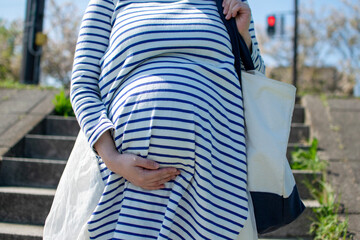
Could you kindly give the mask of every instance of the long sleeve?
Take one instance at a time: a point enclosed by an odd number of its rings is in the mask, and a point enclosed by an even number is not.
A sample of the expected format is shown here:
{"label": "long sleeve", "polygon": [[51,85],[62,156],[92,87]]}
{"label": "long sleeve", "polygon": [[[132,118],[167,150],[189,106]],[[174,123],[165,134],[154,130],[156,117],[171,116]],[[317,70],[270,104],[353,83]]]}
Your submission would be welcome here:
{"label": "long sleeve", "polygon": [[100,61],[104,54],[108,46],[111,29],[111,21],[114,10],[114,5],[113,1],[105,0],[90,0],[89,4],[85,12],[82,22],[76,48],[72,75],[70,96],[74,111],[81,128],[84,132],[87,139],[91,147],[106,130],[114,129],[113,123],[109,120],[107,110],[102,100],[98,83],[101,71],[100,68]]}
{"label": "long sleeve", "polygon": [[[249,27],[249,31],[252,41],[252,52],[251,56],[254,64],[255,69],[260,72],[265,73],[265,65],[263,60],[260,54],[260,49],[259,51],[258,43],[256,38],[254,20],[253,22],[253,18],[251,18],[250,26]],[[248,1],[244,0],[241,0],[244,2],[248,4],[249,4]]]}
{"label": "long sleeve", "polygon": [[265,65],[263,60],[260,54],[260,49],[259,51],[258,43],[256,38],[254,22],[252,18],[249,29],[249,30],[252,41],[252,55],[251,55],[254,65],[255,69],[259,71],[260,72],[265,73]]}

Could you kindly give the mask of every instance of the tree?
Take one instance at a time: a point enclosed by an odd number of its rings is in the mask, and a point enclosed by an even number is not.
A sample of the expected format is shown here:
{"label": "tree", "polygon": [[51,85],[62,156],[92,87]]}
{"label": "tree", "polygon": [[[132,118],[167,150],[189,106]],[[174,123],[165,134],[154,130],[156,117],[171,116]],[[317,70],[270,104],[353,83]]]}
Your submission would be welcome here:
{"label": "tree", "polygon": [[[319,73],[319,68],[323,73],[325,64],[322,60],[327,50],[323,48],[323,44],[326,39],[326,31],[319,31],[319,29],[324,29],[325,23],[323,16],[319,15],[313,8],[312,1],[308,2],[309,6],[303,4],[300,9],[299,22],[298,55],[298,89],[301,91],[322,91],[324,83],[315,82],[314,80]],[[274,39],[270,39],[266,36],[261,35],[260,39],[262,43],[262,52],[270,57],[270,61],[276,62],[277,68],[269,68],[268,74],[271,77],[290,83],[292,82],[292,68],[290,67],[293,63],[293,27],[288,27],[285,32],[289,33],[285,36]]]}
{"label": "tree", "polygon": [[327,29],[327,36],[332,47],[332,51],[339,56],[340,60],[338,64],[341,69],[344,73],[343,84],[344,91],[351,92],[354,84],[354,80],[357,79],[360,81],[360,0],[341,0],[343,7],[341,8],[332,9],[332,10],[327,18],[328,22]]}
{"label": "tree", "polygon": [[[299,89],[304,91],[335,92],[345,94],[350,94],[353,87],[354,72],[360,69],[359,53],[360,51],[359,39],[360,35],[360,0],[355,3],[348,0],[342,0],[343,4],[347,6],[348,10],[344,11],[344,8],[338,8],[331,11],[328,9],[316,10],[312,1],[302,5],[300,9],[299,32],[299,39],[298,43],[299,47],[298,56]],[[291,82],[291,70],[293,51],[292,38],[288,37],[271,40],[260,31],[260,41],[262,45],[261,49],[264,55],[267,55],[272,61],[276,62],[279,69],[269,69],[269,73],[270,77],[277,77],[284,81]],[[328,59],[338,59],[338,62],[329,63]],[[292,33],[292,28],[288,28],[285,32]],[[347,27],[340,27],[345,24]],[[279,72],[274,73],[275,70]]]}
{"label": "tree", "polygon": [[75,3],[69,1],[61,5],[54,0],[50,0],[48,9],[46,12],[46,17],[50,23],[47,31],[48,37],[48,41],[44,49],[42,60],[42,70],[44,75],[52,77],[59,81],[64,85],[68,85],[70,81],[75,48],[79,28],[81,21],[81,17]]}
{"label": "tree", "polygon": [[5,21],[0,19],[0,81],[6,80],[17,81],[19,80],[21,63],[21,55],[22,33],[22,23],[19,21],[14,21],[10,23],[5,22]]}

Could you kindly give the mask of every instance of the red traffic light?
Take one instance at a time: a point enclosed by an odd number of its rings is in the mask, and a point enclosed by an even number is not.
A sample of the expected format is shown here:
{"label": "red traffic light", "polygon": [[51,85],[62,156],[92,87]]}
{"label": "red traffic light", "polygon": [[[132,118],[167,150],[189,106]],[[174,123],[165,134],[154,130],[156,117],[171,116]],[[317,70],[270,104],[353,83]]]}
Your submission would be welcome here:
{"label": "red traffic light", "polygon": [[275,16],[272,15],[267,18],[269,28],[270,27],[274,27],[276,22],[276,20]]}
{"label": "red traffic light", "polygon": [[268,15],[267,20],[267,32],[270,37],[273,37],[275,35],[276,29],[276,19],[275,15]]}

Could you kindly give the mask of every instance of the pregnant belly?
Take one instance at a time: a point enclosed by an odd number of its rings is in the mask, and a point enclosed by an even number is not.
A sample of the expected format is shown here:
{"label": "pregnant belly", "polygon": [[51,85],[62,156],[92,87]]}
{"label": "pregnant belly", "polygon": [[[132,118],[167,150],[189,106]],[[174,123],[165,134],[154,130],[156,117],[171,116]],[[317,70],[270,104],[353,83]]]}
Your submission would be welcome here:
{"label": "pregnant belly", "polygon": [[185,171],[193,175],[195,156],[195,135],[194,106],[191,97],[194,91],[190,86],[184,85],[184,79],[179,77],[160,75],[140,76],[136,76],[125,81],[116,94],[110,108],[110,117],[114,123],[116,128],[114,132],[115,143],[119,151],[123,153],[132,153],[157,161],[161,167],[168,167],[172,166]]}

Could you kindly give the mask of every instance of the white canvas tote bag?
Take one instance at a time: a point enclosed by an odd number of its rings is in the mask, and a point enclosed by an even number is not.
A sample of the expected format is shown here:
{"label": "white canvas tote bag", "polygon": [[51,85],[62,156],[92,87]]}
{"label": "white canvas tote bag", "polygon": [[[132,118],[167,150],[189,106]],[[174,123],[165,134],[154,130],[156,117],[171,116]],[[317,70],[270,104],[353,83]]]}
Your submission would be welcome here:
{"label": "white canvas tote bag", "polygon": [[242,84],[245,114],[248,173],[248,186],[253,202],[258,231],[260,233],[264,233],[272,231],[295,220],[301,213],[304,209],[297,190],[295,181],[286,156],[288,141],[291,127],[292,115],[294,107],[296,88],[289,84],[266,78],[263,74],[256,71],[242,72],[242,73]]}
{"label": "white canvas tote bag", "polygon": [[67,239],[82,240],[89,239],[87,225],[87,221],[98,203],[104,188],[104,184],[101,177],[99,169],[98,161],[95,154],[90,147],[81,129],[76,141],[61,178],[59,183],[57,189],[51,209],[45,223],[43,237],[44,240],[62,240]]}

